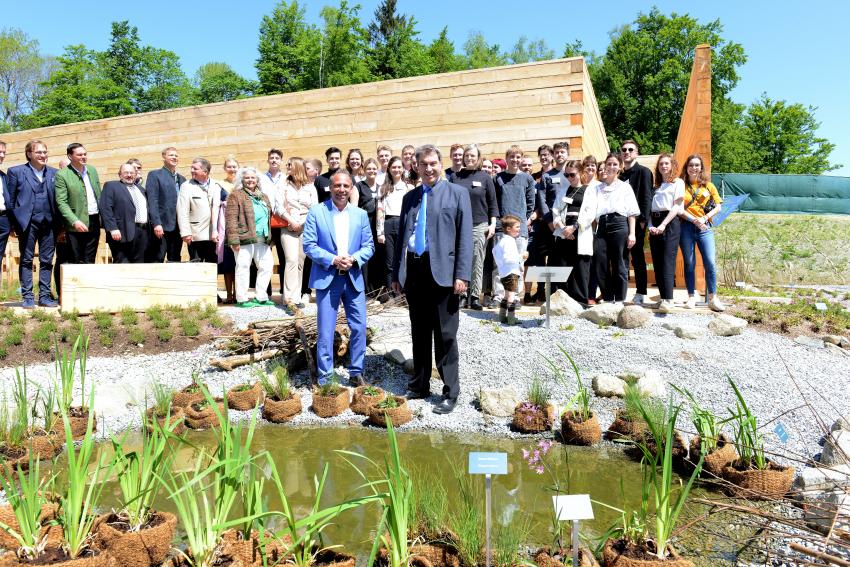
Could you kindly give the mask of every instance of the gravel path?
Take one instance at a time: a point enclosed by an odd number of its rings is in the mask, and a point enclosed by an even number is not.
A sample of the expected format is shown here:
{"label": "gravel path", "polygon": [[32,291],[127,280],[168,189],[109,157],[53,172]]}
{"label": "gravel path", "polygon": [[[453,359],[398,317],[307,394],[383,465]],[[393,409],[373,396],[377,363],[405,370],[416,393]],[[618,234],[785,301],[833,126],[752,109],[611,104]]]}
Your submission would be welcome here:
{"label": "gravel path", "polygon": [[[593,372],[616,374],[628,368],[655,368],[665,381],[687,388],[706,406],[721,414],[734,405],[734,395],[725,378],[728,373],[737,383],[764,428],[768,450],[785,456],[811,457],[820,452],[821,432],[809,409],[801,406],[808,401],[828,427],[839,414],[850,414],[850,357],[809,348],[781,336],[749,329],[735,337],[717,337],[706,331],[702,338],[691,340],[677,338],[663,323],[682,323],[705,330],[712,316],[683,313],[655,317],[647,328],[632,330],[599,327],[582,319],[554,317],[549,330],[539,326],[540,318],[523,312],[523,327],[504,327],[492,324],[493,312],[465,312],[461,315],[459,335],[462,392],[456,411],[447,417],[434,414],[429,409],[439,399],[440,385],[432,381],[432,398],[410,402],[416,419],[401,428],[479,432],[501,436],[519,436],[510,431],[508,418],[485,417],[477,408],[476,395],[479,389],[512,385],[523,396],[535,373],[543,380],[553,380],[544,356],[557,361],[566,371],[568,364],[557,348],[562,344],[578,364],[584,377]],[[97,384],[98,435],[102,437],[140,424],[138,404],[144,405],[145,393],[153,381],[178,389],[190,383],[192,372],[197,370],[214,393],[254,378],[254,369],[246,366],[229,373],[210,368],[206,361],[216,354],[215,346],[207,345],[190,352],[89,359],[87,376]],[[381,379],[383,388],[403,395],[408,378],[402,368],[376,355],[368,355],[365,375]],[[377,339],[387,341],[409,337],[409,324],[405,310],[370,318],[369,325],[378,331]],[[232,317],[238,328],[253,320],[286,316],[277,308],[223,308],[221,314]],[[290,426],[312,423],[360,424],[363,418],[348,412],[325,421],[306,410],[311,398],[305,388],[301,394],[305,412],[292,421]],[[608,427],[621,400],[592,397],[591,408],[598,412],[602,428]],[[568,388],[552,383],[556,403],[563,406],[575,391],[573,374],[568,371]],[[52,378],[53,365],[41,365],[27,368],[28,377],[41,384]],[[779,418],[790,436],[787,444],[781,444],[770,421]],[[14,369],[0,371],[0,383],[9,391]],[[292,376],[296,386],[307,384],[305,371]],[[691,430],[686,411],[680,424],[684,431]],[[802,394],[794,387],[789,370],[801,386]],[[233,412],[243,418],[248,412]]]}

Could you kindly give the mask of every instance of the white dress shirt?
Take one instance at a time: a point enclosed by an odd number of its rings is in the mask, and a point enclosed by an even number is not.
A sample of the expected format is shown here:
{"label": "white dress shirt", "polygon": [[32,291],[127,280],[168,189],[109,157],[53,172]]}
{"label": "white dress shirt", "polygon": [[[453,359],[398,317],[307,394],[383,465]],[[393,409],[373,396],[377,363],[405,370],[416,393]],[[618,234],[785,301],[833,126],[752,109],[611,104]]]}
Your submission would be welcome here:
{"label": "white dress shirt", "polygon": [[5,201],[3,194],[3,189],[4,189],[2,177],[0,177],[0,212],[4,211],[6,210],[6,206]]}
{"label": "white dress shirt", "polygon": [[597,219],[606,214],[616,213],[627,217],[640,215],[640,210],[635,197],[634,192],[628,182],[617,179],[610,185],[603,182],[596,186],[596,217]]}
{"label": "white dress shirt", "polygon": [[399,216],[401,211],[403,196],[414,187],[412,185],[403,181],[400,181],[393,186],[393,191],[387,194],[385,198],[381,200],[382,207],[385,216]]}
{"label": "white dress shirt", "polygon": [[677,178],[672,182],[663,182],[659,188],[654,189],[651,207],[652,212],[670,211],[673,207],[676,200],[684,198],[685,187],[684,183],[681,179]]}
{"label": "white dress shirt", "polygon": [[87,166],[84,166],[81,172],[72,165],[69,165],[81,178],[84,184],[87,200],[87,213],[90,215],[95,215],[99,213],[97,199],[94,192],[88,175]]}
{"label": "white dress shirt", "polygon": [[135,206],[135,215],[134,222],[140,224],[144,224],[148,222],[147,202],[145,197],[141,192],[137,185],[133,184],[131,185],[127,185],[128,190]]}
{"label": "white dress shirt", "polygon": [[337,246],[337,256],[345,256],[349,255],[349,211],[350,203],[347,203],[345,207],[340,211],[335,204],[331,203],[331,211],[335,233],[335,238]]}

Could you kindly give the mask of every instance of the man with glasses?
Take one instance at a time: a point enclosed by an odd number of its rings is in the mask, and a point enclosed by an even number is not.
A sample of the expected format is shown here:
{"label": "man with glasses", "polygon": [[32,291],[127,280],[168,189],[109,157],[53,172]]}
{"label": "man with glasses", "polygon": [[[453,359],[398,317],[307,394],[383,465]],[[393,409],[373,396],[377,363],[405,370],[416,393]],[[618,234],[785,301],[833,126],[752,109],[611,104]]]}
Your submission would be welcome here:
{"label": "man with glasses", "polygon": [[7,197],[6,206],[12,226],[19,238],[20,257],[19,277],[21,286],[22,304],[23,309],[33,309],[35,305],[33,286],[33,266],[36,244],[39,250],[39,305],[43,307],[58,307],[51,295],[51,284],[55,246],[53,226],[58,213],[55,208],[55,178],[57,170],[47,165],[48,152],[45,144],[39,140],[32,140],[25,145],[25,153],[27,163],[10,168],[7,177]]}
{"label": "man with glasses", "polygon": [[639,153],[638,146],[634,140],[628,139],[621,144],[621,151],[623,156],[624,170],[619,174],[620,179],[629,183],[633,189],[641,213],[636,220],[635,232],[636,242],[634,246],[625,249],[626,265],[630,254],[635,277],[636,292],[632,302],[637,305],[642,305],[647,292],[647,270],[644,252],[644,247],[647,223],[651,210],[652,196],[652,173],[649,168],[639,164],[637,160]]}

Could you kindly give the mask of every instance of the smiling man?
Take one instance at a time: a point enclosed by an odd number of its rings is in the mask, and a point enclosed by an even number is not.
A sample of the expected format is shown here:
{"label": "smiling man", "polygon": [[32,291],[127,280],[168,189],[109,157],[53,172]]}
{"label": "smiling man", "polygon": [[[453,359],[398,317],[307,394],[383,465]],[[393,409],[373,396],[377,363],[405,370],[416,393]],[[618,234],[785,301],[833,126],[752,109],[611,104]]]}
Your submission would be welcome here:
{"label": "smiling man", "polygon": [[56,307],[57,303],[51,297],[51,280],[55,247],[53,226],[57,213],[55,209],[55,178],[57,170],[47,165],[48,153],[46,145],[41,140],[32,140],[25,145],[25,153],[27,163],[10,168],[7,178],[8,185],[6,206],[13,228],[18,236],[21,257],[19,271],[23,309],[31,309],[35,307],[33,284],[33,266],[36,244],[39,250],[39,305],[45,307]]}
{"label": "smiling man", "polygon": [[183,183],[180,188],[177,204],[177,215],[179,231],[182,239],[188,246],[190,260],[217,264],[216,244],[218,236],[218,221],[223,189],[219,183],[210,178],[211,165],[209,161],[203,158],[194,158],[191,165],[191,173],[192,179]]}
{"label": "smiling man", "polygon": [[146,261],[160,263],[167,257],[169,262],[180,262],[183,243],[177,223],[176,210],[178,193],[181,185],[186,181],[185,177],[177,172],[177,167],[179,160],[178,150],[174,147],[167,147],[162,151],[163,167],[149,173],[145,184],[148,200],[149,218],[152,229],[152,236],[149,241],[146,256]]}
{"label": "smiling man", "polygon": [[395,293],[404,292],[408,300],[413,348],[414,371],[408,387],[407,397],[413,399],[430,397],[432,335],[436,340],[434,351],[438,371],[443,381],[443,399],[432,411],[444,414],[454,411],[460,391],[457,334],[459,319],[459,296],[465,292],[471,276],[472,254],[472,216],[469,192],[464,188],[444,179],[440,152],[434,145],[424,145],[415,151],[416,164],[422,184],[404,195],[400,216],[401,251],[394,258],[392,284]]}
{"label": "smiling man", "polygon": [[362,268],[375,252],[367,213],[349,202],[354,180],[347,171],[341,170],[330,176],[330,188],[331,198],[310,208],[303,229],[304,253],[313,260],[309,285],[316,290],[318,339],[316,355],[319,385],[326,383],[333,374],[334,352],[334,337],[339,306],[342,301],[350,331],[349,352],[350,356],[349,383],[353,386],[365,385],[367,381],[363,373],[366,345],[366,310],[365,289]]}
{"label": "smiling man", "polygon": [[101,193],[101,186],[96,169],[87,167],[87,151],[81,143],[72,143],[67,148],[67,155],[70,162],[68,166],[57,173],[55,183],[56,205],[66,232],[69,256],[67,263],[86,264],[94,264],[100,236],[101,223],[98,205]]}

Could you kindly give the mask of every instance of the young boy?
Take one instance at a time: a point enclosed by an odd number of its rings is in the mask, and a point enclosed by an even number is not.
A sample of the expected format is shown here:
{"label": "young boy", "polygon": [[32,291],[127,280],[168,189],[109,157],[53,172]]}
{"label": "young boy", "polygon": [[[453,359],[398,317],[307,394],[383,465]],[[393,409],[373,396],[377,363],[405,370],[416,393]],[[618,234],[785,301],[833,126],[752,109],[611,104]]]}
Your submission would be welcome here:
{"label": "young boy", "polygon": [[520,226],[521,220],[517,216],[508,214],[502,217],[501,222],[503,234],[493,248],[493,256],[496,263],[500,279],[505,291],[505,295],[500,304],[499,321],[513,326],[518,323],[515,312],[518,303],[517,298],[518,281],[522,272],[523,262],[528,256],[527,252],[520,256],[516,238],[520,235]]}

